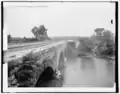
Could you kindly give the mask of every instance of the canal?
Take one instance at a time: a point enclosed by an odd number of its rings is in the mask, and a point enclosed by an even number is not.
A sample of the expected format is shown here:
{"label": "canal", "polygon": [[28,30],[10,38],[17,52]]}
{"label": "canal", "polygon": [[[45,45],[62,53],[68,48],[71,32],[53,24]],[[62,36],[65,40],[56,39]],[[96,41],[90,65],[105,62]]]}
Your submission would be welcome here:
{"label": "canal", "polygon": [[82,58],[77,58],[73,60],[68,60],[68,62],[65,69],[64,70],[64,80],[63,87],[85,87],[83,86],[88,87],[112,87],[114,84],[114,78],[115,74],[114,71],[115,73],[114,65],[114,61],[108,61],[106,60],[93,57],[83,57],[85,58],[80,59]]}
{"label": "canal", "polygon": [[[47,83],[44,83],[40,86],[43,87],[112,87],[114,86],[115,78],[115,61],[113,60],[104,59],[95,57],[91,55],[90,57],[90,55],[82,57],[81,56],[77,56],[75,51],[72,47],[68,47],[67,50],[66,55],[65,55],[67,59],[65,67],[62,65],[59,66],[59,70],[60,70],[62,74],[62,78],[60,79],[55,79]],[[63,64],[63,61],[61,57],[60,63]]]}

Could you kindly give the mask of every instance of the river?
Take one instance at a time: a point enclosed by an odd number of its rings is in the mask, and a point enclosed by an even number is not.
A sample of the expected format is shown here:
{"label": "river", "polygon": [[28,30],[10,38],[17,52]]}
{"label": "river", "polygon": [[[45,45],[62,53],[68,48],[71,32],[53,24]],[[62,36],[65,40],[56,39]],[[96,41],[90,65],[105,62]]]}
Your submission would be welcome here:
{"label": "river", "polygon": [[64,80],[63,81],[63,87],[112,87],[114,85],[115,79],[115,61],[113,60],[98,58],[91,55],[87,55],[87,58],[86,56],[82,57],[80,56],[76,56],[76,54],[78,51],[76,52],[73,48],[69,48],[68,46],[68,50],[66,55],[67,59],[66,67],[62,71]]}
{"label": "river", "polygon": [[92,87],[96,86],[94,87],[112,87],[114,84],[114,78],[115,74],[114,71],[115,73],[114,65],[114,61],[108,61],[103,59],[92,57],[87,57],[83,58],[77,58],[73,60],[72,58],[72,60],[68,60],[68,64],[67,62],[66,67],[64,70],[64,80],[63,87],[90,87],[90,86]]}
{"label": "river", "polygon": [[[115,61],[113,60],[104,59],[95,57],[91,55],[90,57],[80,57],[76,56],[76,51],[75,53],[74,49],[68,47],[66,54],[67,62],[66,61],[66,65],[65,67],[61,66],[63,65],[59,66],[59,70],[61,71],[62,75],[62,79],[56,79],[55,81],[55,79],[51,81],[48,83],[41,85],[42,87],[46,86],[44,87],[112,87],[114,86],[115,78]],[[63,61],[61,58],[60,63],[64,62]]]}

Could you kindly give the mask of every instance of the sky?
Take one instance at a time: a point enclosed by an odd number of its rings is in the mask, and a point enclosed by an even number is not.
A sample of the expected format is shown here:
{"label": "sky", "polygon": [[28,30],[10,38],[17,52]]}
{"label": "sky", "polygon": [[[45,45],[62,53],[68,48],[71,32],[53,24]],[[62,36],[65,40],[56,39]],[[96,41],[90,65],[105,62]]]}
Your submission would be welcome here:
{"label": "sky", "polygon": [[[37,27],[44,24],[44,25],[48,30],[47,32],[49,37],[64,36],[89,36],[93,34],[94,33],[94,29],[99,28],[101,28],[110,29],[114,34],[115,30],[115,7],[114,3],[107,3],[89,2],[91,3],[84,2],[74,3],[70,2],[66,2],[60,3],[62,2],[46,3],[22,3],[14,3],[10,2],[12,3],[5,3],[4,8],[4,32],[7,32],[7,34],[11,34],[14,37],[32,37],[34,36],[31,31],[31,30],[34,26],[38,26]],[[111,19],[113,19],[114,24],[111,24]],[[28,7],[31,6],[33,7]]]}

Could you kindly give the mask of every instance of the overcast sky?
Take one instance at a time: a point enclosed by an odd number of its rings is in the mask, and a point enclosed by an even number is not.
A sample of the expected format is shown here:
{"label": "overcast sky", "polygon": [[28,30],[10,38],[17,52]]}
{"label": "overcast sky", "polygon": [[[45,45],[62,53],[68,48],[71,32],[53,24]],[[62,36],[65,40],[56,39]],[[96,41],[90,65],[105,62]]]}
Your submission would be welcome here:
{"label": "overcast sky", "polygon": [[[112,25],[111,23],[111,19],[113,19],[115,21],[115,12],[114,3],[91,3],[93,2],[87,3],[82,3],[84,2],[76,3],[70,3],[72,2],[66,3],[62,3],[58,2],[60,3],[19,3],[16,4],[8,3],[7,2],[4,8],[4,24],[5,28],[4,28],[7,32],[7,33],[12,35],[14,37],[32,37],[33,35],[31,31],[31,30],[34,26],[38,26],[44,24],[48,31],[47,31],[49,36],[89,36],[94,33],[94,29],[97,28],[104,28],[112,30],[113,34],[115,32],[114,30],[115,26],[114,24],[115,22]],[[25,7],[27,6],[33,6],[31,7]]]}

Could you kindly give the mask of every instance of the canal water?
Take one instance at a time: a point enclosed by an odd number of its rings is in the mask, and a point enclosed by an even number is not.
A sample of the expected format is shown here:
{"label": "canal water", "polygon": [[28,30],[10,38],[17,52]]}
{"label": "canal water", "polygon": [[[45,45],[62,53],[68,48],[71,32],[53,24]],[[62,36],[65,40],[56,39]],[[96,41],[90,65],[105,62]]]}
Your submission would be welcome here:
{"label": "canal water", "polygon": [[81,58],[77,58],[77,59],[70,61],[72,60],[68,60],[68,64],[67,62],[66,67],[64,70],[64,74],[63,72],[64,75],[63,77],[64,77],[63,87],[85,87],[83,86],[88,87],[112,87],[114,84],[114,63],[113,61],[109,61],[97,58],[91,57],[86,57],[82,59]]}
{"label": "canal water", "polygon": [[114,86],[115,78],[115,61],[113,60],[98,58],[91,55],[90,57],[90,55],[82,57],[79,57],[76,55],[78,51],[76,53],[76,49],[75,51],[71,46],[71,48],[67,47],[69,48],[66,50],[68,50],[66,55],[67,59],[66,67],[64,68],[63,75],[64,80],[63,81],[63,87],[112,87]]}
{"label": "canal water", "polygon": [[[59,68],[62,74],[62,78],[60,79],[56,79],[55,81],[55,79],[45,85],[46,84],[43,84],[47,87],[112,87],[114,86],[115,78],[115,62],[114,60],[110,60],[99,58],[97,58],[91,55],[92,56],[83,57],[79,57],[77,56],[75,51],[73,50],[75,49],[69,48],[68,47],[66,54],[67,61],[65,67],[62,66]],[[61,58],[60,63],[64,62],[63,61]]]}

